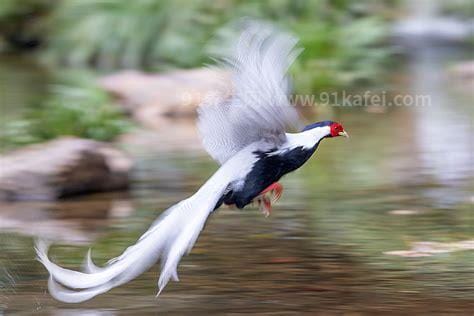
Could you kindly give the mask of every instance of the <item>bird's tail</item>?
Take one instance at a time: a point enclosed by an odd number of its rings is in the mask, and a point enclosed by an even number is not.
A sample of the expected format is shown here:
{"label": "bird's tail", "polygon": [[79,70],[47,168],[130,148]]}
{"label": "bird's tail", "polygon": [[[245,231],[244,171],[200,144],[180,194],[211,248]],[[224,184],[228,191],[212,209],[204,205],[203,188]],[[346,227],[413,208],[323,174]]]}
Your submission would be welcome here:
{"label": "bird's tail", "polygon": [[164,213],[139,239],[135,244],[127,248],[120,256],[110,260],[105,267],[98,267],[92,262],[89,250],[84,266],[83,272],[65,269],[52,262],[48,257],[48,244],[41,240],[36,242],[36,251],[38,259],[46,268],[50,274],[48,285],[51,295],[58,300],[70,303],[75,303],[85,301],[133,279],[151,267],[157,260],[161,258],[162,268],[158,283],[159,294],[171,278],[178,281],[177,266],[184,253],[191,250],[210,213],[211,213],[226,187],[226,183],[218,185],[211,179],[197,193],[173,206]]}

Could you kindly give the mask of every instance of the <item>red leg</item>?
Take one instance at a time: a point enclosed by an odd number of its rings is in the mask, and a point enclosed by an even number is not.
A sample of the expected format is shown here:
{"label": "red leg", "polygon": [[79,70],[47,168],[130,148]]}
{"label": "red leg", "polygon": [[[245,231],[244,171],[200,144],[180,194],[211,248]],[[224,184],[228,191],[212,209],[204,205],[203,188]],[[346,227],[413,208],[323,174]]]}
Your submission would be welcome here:
{"label": "red leg", "polygon": [[[257,196],[256,201],[258,202],[260,210],[263,212],[266,217],[268,217],[271,213],[272,207],[272,203],[276,202],[281,196],[283,191],[283,188],[281,184],[277,182],[275,182],[268,187],[264,190]],[[272,197],[272,199],[268,198],[268,193],[270,193]]]}
{"label": "red leg", "polygon": [[264,195],[269,192],[271,192],[275,195],[274,196],[273,202],[276,202],[281,196],[283,191],[283,187],[280,183],[276,182],[269,186],[260,193],[260,197],[262,195]]}

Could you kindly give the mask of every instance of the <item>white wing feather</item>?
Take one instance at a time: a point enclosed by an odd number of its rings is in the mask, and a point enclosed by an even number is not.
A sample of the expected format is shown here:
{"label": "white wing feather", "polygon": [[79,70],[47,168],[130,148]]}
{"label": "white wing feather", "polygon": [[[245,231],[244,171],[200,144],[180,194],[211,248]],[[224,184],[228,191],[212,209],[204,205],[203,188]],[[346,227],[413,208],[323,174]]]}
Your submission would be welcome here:
{"label": "white wing feather", "polygon": [[231,55],[223,58],[221,64],[231,71],[233,90],[230,96],[222,96],[206,100],[198,110],[198,126],[205,149],[214,159],[222,164],[247,145],[263,139],[279,145],[285,141],[285,130],[289,127],[297,127],[299,123],[298,114],[288,100],[290,85],[287,70],[301,50],[295,49],[297,39],[287,34],[277,31],[269,25],[254,22],[249,24],[240,37]]}

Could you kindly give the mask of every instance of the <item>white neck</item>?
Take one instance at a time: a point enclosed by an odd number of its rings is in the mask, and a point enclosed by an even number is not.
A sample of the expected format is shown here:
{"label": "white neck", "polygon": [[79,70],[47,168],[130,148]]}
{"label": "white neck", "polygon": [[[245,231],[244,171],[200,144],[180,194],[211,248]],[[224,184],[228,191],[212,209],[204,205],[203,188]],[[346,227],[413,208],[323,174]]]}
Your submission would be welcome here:
{"label": "white neck", "polygon": [[330,126],[324,126],[322,127],[316,127],[312,129],[303,132],[297,133],[286,133],[287,141],[284,147],[295,147],[302,146],[305,148],[311,148],[319,142],[323,137],[330,135]]}

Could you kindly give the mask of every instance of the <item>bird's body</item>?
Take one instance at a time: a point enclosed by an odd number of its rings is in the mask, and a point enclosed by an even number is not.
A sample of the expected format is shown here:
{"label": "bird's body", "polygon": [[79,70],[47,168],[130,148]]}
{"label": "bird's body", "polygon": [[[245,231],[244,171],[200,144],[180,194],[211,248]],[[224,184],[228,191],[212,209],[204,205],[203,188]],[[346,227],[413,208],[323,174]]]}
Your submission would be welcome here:
{"label": "bird's body", "polygon": [[177,266],[183,254],[191,250],[209,215],[222,204],[234,204],[239,208],[243,208],[275,185],[282,176],[301,167],[314,153],[321,140],[327,137],[347,136],[340,124],[329,121],[314,123],[298,133],[286,133],[286,127],[299,125],[297,112],[288,102],[289,82],[286,72],[292,61],[296,58],[298,51],[294,49],[297,41],[292,36],[275,31],[272,27],[258,23],[251,23],[242,34],[236,44],[232,54],[222,59],[223,66],[232,72],[233,95],[206,102],[199,108],[198,125],[205,149],[221,166],[202,186],[195,194],[169,208],[140,238],[136,243],[125,250],[120,256],[109,261],[105,267],[98,267],[93,263],[89,252],[82,272],[65,269],[50,261],[47,255],[48,248],[46,243],[38,241],[36,247],[38,258],[50,273],[49,286],[50,293],[58,300],[66,302],[82,302],[133,279],[154,265],[157,260],[161,259],[162,268],[158,284],[160,292],[171,278],[177,280]]}
{"label": "bird's body", "polygon": [[252,162],[250,170],[247,172],[238,173],[237,178],[231,181],[225,193],[215,207],[218,208],[221,202],[228,204],[234,204],[239,208],[243,208],[254,200],[263,190],[279,180],[282,176],[299,168],[310,158],[317,148],[321,139],[325,137],[329,131],[329,127],[320,129],[314,129],[294,134],[286,133],[286,140],[280,147],[270,143],[260,142],[253,143],[245,148],[234,157],[240,166],[240,161]]}

